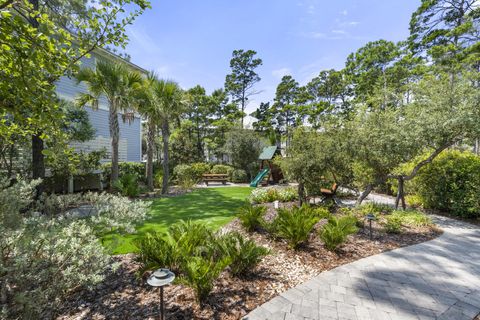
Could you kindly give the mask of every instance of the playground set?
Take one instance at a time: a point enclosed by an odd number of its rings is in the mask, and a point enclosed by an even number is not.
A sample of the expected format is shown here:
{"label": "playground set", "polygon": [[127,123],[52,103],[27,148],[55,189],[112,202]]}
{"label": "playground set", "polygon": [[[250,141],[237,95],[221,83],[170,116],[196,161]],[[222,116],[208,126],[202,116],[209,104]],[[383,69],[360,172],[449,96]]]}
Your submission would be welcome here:
{"label": "playground set", "polygon": [[268,146],[270,147],[265,147],[259,157],[259,159],[261,162],[260,167],[260,171],[250,184],[251,187],[257,187],[260,185],[278,184],[277,183],[284,179],[283,173],[279,167],[273,163],[273,158],[278,155],[281,156],[280,149],[276,146]]}

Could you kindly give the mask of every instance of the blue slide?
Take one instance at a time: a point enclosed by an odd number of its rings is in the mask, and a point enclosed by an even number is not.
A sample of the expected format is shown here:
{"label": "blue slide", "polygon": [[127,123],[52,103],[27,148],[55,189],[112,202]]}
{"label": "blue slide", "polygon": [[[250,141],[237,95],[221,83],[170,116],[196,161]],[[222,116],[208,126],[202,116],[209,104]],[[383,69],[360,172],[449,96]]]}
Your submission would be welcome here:
{"label": "blue slide", "polygon": [[257,175],[254,180],[250,183],[250,187],[257,187],[260,182],[261,181],[263,180],[265,176],[269,173],[269,169],[268,168],[264,168],[266,169],[261,170]]}

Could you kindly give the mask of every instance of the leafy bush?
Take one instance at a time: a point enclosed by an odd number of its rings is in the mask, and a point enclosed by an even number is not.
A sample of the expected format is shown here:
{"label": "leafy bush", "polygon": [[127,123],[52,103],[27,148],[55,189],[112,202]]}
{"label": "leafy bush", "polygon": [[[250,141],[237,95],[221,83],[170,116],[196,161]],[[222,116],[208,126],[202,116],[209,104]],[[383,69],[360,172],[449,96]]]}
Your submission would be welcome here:
{"label": "leafy bush", "polygon": [[[36,319],[53,317],[53,312],[74,289],[94,285],[102,280],[107,269],[113,267],[109,256],[99,240],[99,235],[106,230],[112,233],[131,230],[132,224],[145,217],[146,212],[144,204],[131,203],[128,199],[104,194],[88,194],[77,198],[67,197],[55,196],[51,199],[44,197],[46,205],[41,203],[33,206],[33,194],[38,181],[28,183],[21,181],[10,187],[0,182],[0,249],[0,292],[2,292],[2,315],[7,318]],[[91,203],[95,211],[94,216],[86,217],[70,214],[62,214],[61,208],[66,208],[65,203],[76,203]],[[41,210],[40,214],[32,210]]]}
{"label": "leafy bush", "polygon": [[208,295],[213,287],[214,282],[225,268],[229,265],[232,273],[236,275],[243,274],[254,267],[268,251],[264,248],[256,246],[253,241],[246,240],[239,234],[218,235],[210,228],[203,223],[188,221],[172,225],[165,234],[149,233],[135,243],[139,250],[138,261],[142,263],[143,271],[156,269],[162,267],[166,267],[176,271],[179,281],[190,286],[195,290],[198,302],[202,302]]}
{"label": "leafy bush", "polygon": [[215,174],[228,174],[229,177],[231,177],[231,175],[234,169],[233,167],[227,165],[217,164],[219,165],[214,165],[211,170],[210,173]]}
{"label": "leafy bush", "polygon": [[392,215],[386,217],[386,221],[384,225],[385,231],[388,233],[401,233],[402,223],[402,219],[397,216]]}
{"label": "leafy bush", "polygon": [[263,221],[263,217],[266,211],[266,207],[260,206],[254,206],[247,202],[244,206],[239,209],[238,215],[237,215],[242,224],[249,232],[253,231],[262,225]]}
{"label": "leafy bush", "polygon": [[368,214],[373,213],[376,217],[380,214],[388,214],[392,212],[393,208],[390,206],[386,204],[382,204],[373,202],[369,202],[365,204],[364,204],[357,208],[355,208],[356,213],[360,214],[361,216],[365,216]]}
{"label": "leafy bush", "polygon": [[[145,164],[140,162],[119,162],[119,175],[120,177],[126,174],[134,174],[138,181],[146,182],[145,179]],[[102,164],[102,169],[104,173],[104,178],[106,181],[110,181],[111,169],[111,162]]]}
{"label": "leafy bush", "polygon": [[313,211],[315,215],[316,216],[320,219],[329,219],[331,216],[331,214],[328,208],[324,207],[318,207],[313,210]]}
{"label": "leafy bush", "polygon": [[296,188],[290,187],[281,187],[283,188],[275,187],[269,187],[265,188],[257,188],[253,190],[249,198],[252,203],[265,203],[277,201],[284,202],[290,202],[298,199],[298,192]]}
{"label": "leafy bush", "polygon": [[240,233],[232,233],[226,235],[223,240],[224,250],[230,261],[230,269],[232,274],[236,276],[244,274],[253,269],[261,260],[265,256],[270,253],[267,248],[261,246],[257,246],[253,240],[245,239]]}
{"label": "leafy bush", "polygon": [[157,169],[154,174],[153,180],[154,182],[154,186],[157,188],[161,188],[163,184],[163,170],[159,169]]}
{"label": "leafy bush", "polygon": [[480,158],[471,152],[462,152],[454,150],[448,150],[439,155],[432,163],[422,168],[417,176],[406,184],[406,188],[413,194],[419,196],[419,202],[424,204],[426,208],[438,209],[450,212],[451,214],[467,218],[475,218],[480,217]]}
{"label": "leafy bush", "polygon": [[407,205],[411,207],[418,208],[422,207],[424,206],[422,198],[420,196],[413,194],[409,194],[411,195],[405,195],[405,200]]}
{"label": "leafy bush", "polygon": [[248,182],[248,179],[246,171],[242,169],[234,169],[231,173],[231,181],[235,183],[241,183]]}
{"label": "leafy bush", "polygon": [[183,165],[179,165],[174,168],[174,176],[176,177],[177,183],[178,185],[184,189],[189,189],[195,185],[200,180],[198,180],[194,171],[191,166],[181,164]]}
{"label": "leafy bush", "polygon": [[195,291],[197,300],[200,304],[206,299],[213,288],[214,282],[225,268],[229,265],[230,261],[227,257],[217,260],[210,257],[198,256],[193,256],[188,259],[184,267],[184,274],[180,281],[188,285]]}
{"label": "leafy bush", "polygon": [[194,175],[194,179],[195,177],[196,181],[200,181],[202,178],[203,174],[204,174],[208,173],[211,169],[211,168],[210,164],[206,163],[204,163],[198,162],[200,163],[195,163],[191,164],[191,168]]}
{"label": "leafy bush", "polygon": [[432,221],[430,217],[419,211],[414,210],[410,210],[406,211],[397,210],[392,213],[388,218],[393,219],[397,219],[402,223],[400,224],[416,227],[420,227],[432,225]]}
{"label": "leafy bush", "polygon": [[306,205],[299,208],[294,206],[291,210],[280,208],[276,217],[266,229],[272,232],[276,238],[277,237],[285,239],[291,248],[296,249],[301,244],[307,241],[314,226],[319,220],[312,208]]}
{"label": "leafy bush", "polygon": [[340,245],[346,241],[348,235],[356,233],[358,230],[356,226],[357,219],[354,216],[348,215],[337,218],[338,217],[331,217],[326,225],[321,229],[320,233],[320,237],[324,244],[327,249],[333,251]]}
{"label": "leafy bush", "polygon": [[137,176],[134,174],[124,174],[114,183],[114,187],[122,196],[135,197],[139,195],[141,191],[140,187],[137,180]]}

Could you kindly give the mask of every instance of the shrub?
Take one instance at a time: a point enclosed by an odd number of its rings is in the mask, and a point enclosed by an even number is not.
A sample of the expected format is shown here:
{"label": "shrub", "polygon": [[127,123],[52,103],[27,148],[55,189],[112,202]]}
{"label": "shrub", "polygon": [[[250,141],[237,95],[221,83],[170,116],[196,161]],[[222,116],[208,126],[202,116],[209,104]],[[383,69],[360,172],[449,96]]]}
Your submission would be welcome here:
{"label": "shrub", "polygon": [[226,165],[218,164],[213,166],[210,172],[213,174],[228,174],[229,177],[231,177],[231,175],[234,169],[233,167]]}
{"label": "shrub", "polygon": [[140,187],[137,180],[137,176],[134,174],[124,174],[114,183],[114,187],[122,196],[135,197],[139,195],[141,191]]}
{"label": "shrub", "polygon": [[191,169],[193,173],[194,177],[197,182],[200,181],[201,181],[203,174],[205,174],[209,172],[211,168],[210,164],[206,163],[204,163],[198,162],[200,163],[195,163],[191,164]]}
{"label": "shrub", "polygon": [[230,267],[231,273],[235,276],[242,275],[253,269],[261,260],[265,256],[270,253],[267,248],[261,246],[257,246],[253,240],[245,239],[240,233],[232,233],[224,236],[223,242],[225,254],[230,258]]}
{"label": "shrub", "polygon": [[279,209],[277,217],[273,220],[267,228],[269,231],[274,233],[274,236],[285,239],[291,248],[296,249],[301,244],[307,241],[314,226],[319,220],[316,216],[312,208],[306,205],[299,208],[294,206],[292,209]]}
{"label": "shrub", "polygon": [[173,225],[169,229],[169,234],[177,244],[178,248],[184,256],[190,256],[199,254],[203,254],[208,251],[216,250],[215,243],[215,237],[213,231],[203,223],[196,222],[190,220],[186,221],[182,221]]}
{"label": "shrub", "polygon": [[135,244],[138,249],[137,261],[143,264],[143,271],[151,270],[161,268],[168,268],[175,271],[179,270],[182,258],[176,242],[167,234],[163,234],[155,232],[147,232],[143,237],[136,239]]}
{"label": "shrub", "polygon": [[[126,174],[134,174],[138,181],[146,182],[145,177],[145,164],[140,162],[119,162],[119,175],[120,177]],[[103,163],[101,167],[104,173],[104,178],[106,181],[110,181],[111,169],[111,162]]]}
{"label": "shrub", "polygon": [[428,226],[432,224],[432,219],[423,213],[415,210],[411,210],[405,211],[397,210],[392,213],[388,218],[393,219],[398,219],[401,223],[401,224],[415,227],[419,227]]}
{"label": "shrub", "polygon": [[402,224],[402,220],[397,216],[392,215],[386,217],[386,221],[384,225],[385,231],[388,233],[401,233]]}
{"label": "shrub", "polygon": [[277,187],[268,187],[266,188],[257,188],[253,190],[250,196],[250,201],[254,203],[266,203],[276,201],[285,202],[289,202],[298,199],[298,192],[296,188],[290,187],[285,187],[281,188]]}
{"label": "shrub", "polygon": [[250,232],[253,231],[262,225],[263,221],[263,217],[266,211],[266,207],[260,206],[254,206],[247,202],[243,207],[240,208],[237,216],[246,230]]}
{"label": "shrub", "polygon": [[[2,315],[7,318],[36,319],[53,317],[53,312],[74,289],[97,284],[102,280],[107,269],[115,266],[99,240],[99,234],[106,230],[113,233],[120,230],[130,230],[133,223],[144,217],[146,213],[145,207],[140,204],[127,205],[125,201],[131,203],[128,199],[109,195],[86,194],[80,198],[63,197],[55,196],[51,199],[44,197],[47,206],[40,203],[32,207],[35,187],[38,181],[30,183],[21,181],[10,187],[0,183],[0,249],[0,292],[2,292]],[[64,203],[72,203],[78,201],[92,203],[96,214],[88,218],[75,215],[59,214]],[[31,211],[42,210],[40,214]],[[53,210],[53,213],[43,210]],[[113,203],[118,200],[118,204]]]}
{"label": "shrub", "polygon": [[356,221],[358,220],[353,216],[348,215],[337,218],[338,217],[331,217],[328,223],[321,229],[320,233],[320,237],[324,244],[327,249],[333,251],[340,245],[346,241],[348,235],[353,234],[357,232]]}
{"label": "shrub", "polygon": [[235,183],[241,183],[248,182],[248,179],[246,171],[242,169],[234,169],[231,173],[231,181]]}
{"label": "shrub", "polygon": [[197,300],[200,303],[204,302],[213,288],[214,282],[219,276],[222,271],[227,267],[230,261],[227,257],[219,260],[212,259],[211,257],[198,256],[194,256],[189,258],[184,267],[184,275],[180,281],[183,282],[189,286],[195,291]]}
{"label": "shrub", "polygon": [[331,216],[331,214],[328,208],[324,207],[318,207],[313,210],[313,211],[315,215],[316,216],[320,219],[329,219]]}
{"label": "shrub", "polygon": [[157,188],[161,188],[163,184],[163,170],[159,169],[154,173],[154,179],[153,177],[154,182],[154,186]]}
{"label": "shrub", "polygon": [[198,180],[194,171],[191,166],[187,165],[179,165],[174,168],[174,176],[176,177],[177,183],[182,189],[189,189],[195,185],[200,180]]}
{"label": "shrub", "polygon": [[393,208],[390,206],[386,204],[382,204],[373,202],[369,202],[365,204],[364,204],[357,208],[355,208],[355,211],[362,216],[364,216],[370,213],[373,213],[376,217],[380,214],[388,214],[392,212]]}
{"label": "shrub", "polygon": [[419,195],[411,194],[409,195],[405,195],[405,200],[407,205],[411,207],[417,208],[425,206],[424,205],[422,199]]}
{"label": "shrub", "polygon": [[421,169],[419,173],[412,181],[408,182],[408,190],[419,196],[421,202],[427,208],[437,209],[447,211],[454,215],[467,218],[475,218],[480,217],[480,158],[470,152],[462,152],[454,150],[448,150],[439,155],[432,163]]}

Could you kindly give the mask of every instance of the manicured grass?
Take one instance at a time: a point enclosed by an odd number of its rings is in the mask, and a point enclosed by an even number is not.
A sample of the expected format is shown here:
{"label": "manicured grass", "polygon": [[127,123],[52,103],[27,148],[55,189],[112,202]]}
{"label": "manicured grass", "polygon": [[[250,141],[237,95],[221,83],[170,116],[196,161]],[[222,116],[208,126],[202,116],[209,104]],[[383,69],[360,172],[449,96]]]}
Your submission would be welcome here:
{"label": "manicured grass", "polygon": [[[190,193],[175,197],[158,199],[153,202],[150,208],[149,217],[143,224],[137,227],[137,233],[133,235],[128,235],[114,240],[116,241],[114,253],[124,253],[135,252],[135,247],[132,240],[140,236],[149,231],[155,231],[159,232],[166,231],[170,225],[181,220],[187,220],[204,221],[213,228],[217,229],[224,225],[233,219],[238,208],[242,205],[251,192],[253,188],[243,187],[224,187],[222,188],[209,188],[197,189]],[[106,243],[111,243],[112,239],[109,237],[105,237]]]}

